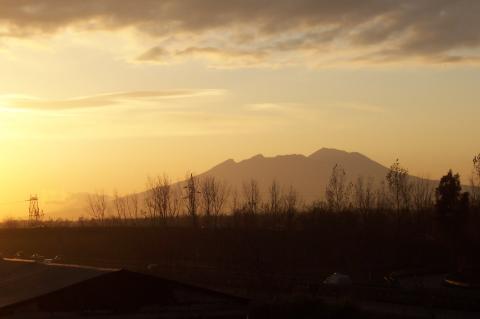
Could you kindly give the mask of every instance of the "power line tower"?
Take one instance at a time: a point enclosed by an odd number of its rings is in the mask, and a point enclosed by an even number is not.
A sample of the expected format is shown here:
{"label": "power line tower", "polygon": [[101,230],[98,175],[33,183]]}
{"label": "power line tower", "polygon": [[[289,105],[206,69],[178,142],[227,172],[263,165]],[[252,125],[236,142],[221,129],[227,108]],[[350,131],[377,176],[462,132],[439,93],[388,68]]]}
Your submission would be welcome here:
{"label": "power line tower", "polygon": [[36,195],[31,195],[29,200],[25,200],[29,202],[29,223],[32,224],[36,224],[40,221],[43,216],[43,212],[39,207],[38,200],[38,196]]}

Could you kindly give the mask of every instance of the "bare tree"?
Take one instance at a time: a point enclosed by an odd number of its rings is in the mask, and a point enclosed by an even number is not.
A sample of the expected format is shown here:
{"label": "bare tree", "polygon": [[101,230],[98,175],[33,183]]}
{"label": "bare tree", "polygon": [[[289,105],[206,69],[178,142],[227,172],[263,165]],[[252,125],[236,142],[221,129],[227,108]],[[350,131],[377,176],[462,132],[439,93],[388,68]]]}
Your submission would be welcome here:
{"label": "bare tree", "polygon": [[261,199],[259,186],[257,180],[252,179],[247,183],[243,183],[243,191],[245,211],[251,215],[256,215],[258,212],[261,205]]}
{"label": "bare tree", "polygon": [[337,212],[345,210],[349,206],[352,187],[352,184],[347,182],[345,169],[337,164],[333,167],[331,176],[325,192],[327,203],[330,209]]}
{"label": "bare tree", "polygon": [[147,190],[145,194],[145,198],[146,216],[152,224],[156,224],[159,217],[158,206],[159,182],[158,178],[153,178],[149,177],[147,181]]}
{"label": "bare tree", "polygon": [[387,183],[394,202],[397,213],[403,208],[408,210],[410,202],[410,190],[409,177],[408,170],[402,167],[398,159],[391,165],[391,166],[386,176]]}
{"label": "bare tree", "polygon": [[207,223],[208,225],[210,222],[210,218],[213,212],[214,200],[216,189],[216,184],[215,177],[211,176],[205,176],[200,181],[199,186],[200,190],[201,206],[204,212]]}
{"label": "bare tree", "polygon": [[366,182],[363,176],[359,176],[354,186],[354,193],[355,207],[363,212],[368,212],[373,208],[375,199],[375,194],[373,188],[373,178],[369,177]]}
{"label": "bare tree", "polygon": [[278,182],[274,179],[271,184],[268,190],[269,199],[267,204],[267,208],[268,210],[271,214],[276,215],[280,212],[281,208],[282,193],[281,188]]}
{"label": "bare tree", "polygon": [[426,178],[415,178],[411,184],[412,204],[413,208],[418,212],[427,210],[433,207],[434,203],[433,201],[434,197],[434,187],[431,181]]}
{"label": "bare tree", "polygon": [[153,179],[149,178],[148,183],[148,189],[145,202],[147,209],[148,215],[149,213],[151,219],[154,223],[159,222],[166,226],[168,218],[170,214],[171,204],[171,185],[170,178],[165,173],[162,177],[158,177]]}
{"label": "bare tree", "polygon": [[282,196],[284,208],[284,212],[286,216],[287,228],[291,228],[297,211],[297,207],[299,199],[298,193],[295,188],[291,185],[290,186],[287,192]]}
{"label": "bare tree", "polygon": [[236,227],[240,224],[241,220],[241,209],[239,201],[239,194],[238,190],[234,185],[231,191],[230,209],[233,217],[232,222],[234,227]]}
{"label": "bare tree", "polygon": [[235,186],[232,190],[231,195],[232,193],[231,204],[231,208],[232,214],[236,214],[238,212],[239,208],[239,198],[238,191],[236,187]]}
{"label": "bare tree", "polygon": [[144,205],[145,209],[142,210],[142,215],[143,215],[145,219],[149,220],[152,225],[155,221],[156,217],[156,210],[154,198],[154,191],[149,185],[149,187],[145,193],[144,198]]}
{"label": "bare tree", "polygon": [[126,207],[127,205],[129,219],[133,221],[134,225],[138,222],[139,216],[139,209],[138,194],[134,192],[135,193],[130,194],[126,199]]}
{"label": "bare tree", "polygon": [[156,196],[156,202],[158,209],[160,218],[165,225],[169,216],[170,210],[170,205],[171,185],[170,178],[164,173],[163,177],[158,179],[158,184]]}
{"label": "bare tree", "polygon": [[184,187],[185,191],[185,198],[184,196],[186,207],[187,213],[192,219],[192,223],[195,228],[197,225],[198,195],[199,194],[198,187],[198,182],[196,177],[191,173],[189,178],[188,178],[186,186]]}
{"label": "bare tree", "polygon": [[113,196],[113,201],[115,210],[117,214],[118,219],[121,223],[122,219],[125,224],[127,221],[127,212],[128,208],[127,205],[127,201],[125,197],[119,195],[118,191],[115,190]]}
{"label": "bare tree", "polygon": [[379,211],[383,211],[391,209],[392,205],[390,198],[388,195],[386,188],[386,181],[382,180],[379,185],[378,189],[376,191],[376,196],[375,194],[376,202],[376,209]]}
{"label": "bare tree", "polygon": [[106,215],[107,207],[107,202],[105,193],[103,191],[101,192],[97,192],[93,194],[89,194],[88,197],[88,204],[92,218],[102,223],[104,223]]}
{"label": "bare tree", "polygon": [[169,216],[172,218],[176,218],[179,214],[181,209],[182,199],[182,191],[180,186],[178,183],[174,186],[172,186],[171,191],[171,196],[169,208]]}
{"label": "bare tree", "polygon": [[225,204],[228,199],[229,193],[229,188],[226,182],[216,182],[214,187],[213,205],[214,223],[214,227],[217,227],[218,222],[218,218],[219,216],[222,212]]}
{"label": "bare tree", "polygon": [[480,152],[478,155],[474,156],[473,161],[473,170],[471,180],[471,195],[472,201],[475,205],[480,206]]}

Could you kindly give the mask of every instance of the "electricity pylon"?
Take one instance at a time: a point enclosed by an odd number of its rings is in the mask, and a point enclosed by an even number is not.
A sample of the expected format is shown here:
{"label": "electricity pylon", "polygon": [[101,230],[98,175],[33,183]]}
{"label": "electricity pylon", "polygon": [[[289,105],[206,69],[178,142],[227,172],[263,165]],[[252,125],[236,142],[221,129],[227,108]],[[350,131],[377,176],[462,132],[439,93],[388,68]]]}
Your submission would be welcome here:
{"label": "electricity pylon", "polygon": [[38,200],[38,196],[36,195],[31,195],[29,200],[25,200],[29,202],[29,223],[32,224],[36,224],[40,221],[43,216],[43,212],[39,207]]}

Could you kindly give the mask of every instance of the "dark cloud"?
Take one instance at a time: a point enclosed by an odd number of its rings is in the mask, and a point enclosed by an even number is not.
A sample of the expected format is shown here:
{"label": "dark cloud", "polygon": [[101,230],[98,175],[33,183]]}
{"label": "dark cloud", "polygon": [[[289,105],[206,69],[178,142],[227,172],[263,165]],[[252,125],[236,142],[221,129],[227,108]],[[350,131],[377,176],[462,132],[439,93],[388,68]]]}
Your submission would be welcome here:
{"label": "dark cloud", "polygon": [[[123,0],[0,0],[0,36],[25,37],[37,34],[48,34],[73,26],[81,28],[115,30],[131,27],[154,38],[182,35],[188,35],[197,43],[179,48],[175,46],[166,48],[158,43],[151,45],[151,49],[138,58],[142,61],[159,60],[171,55],[190,53],[223,55],[232,58],[235,54],[252,57],[251,61],[260,61],[272,55],[292,50],[310,50],[327,45],[334,46],[340,50],[346,47],[352,49],[371,50],[375,60],[396,60],[419,58],[435,63],[441,61],[458,62],[476,60],[476,55],[460,53],[466,50],[477,50],[480,44],[480,1],[476,0],[317,0],[145,0],[128,1]],[[213,39],[210,31],[219,31]],[[223,42],[214,42],[223,35]],[[195,53],[190,48],[197,48]]]}

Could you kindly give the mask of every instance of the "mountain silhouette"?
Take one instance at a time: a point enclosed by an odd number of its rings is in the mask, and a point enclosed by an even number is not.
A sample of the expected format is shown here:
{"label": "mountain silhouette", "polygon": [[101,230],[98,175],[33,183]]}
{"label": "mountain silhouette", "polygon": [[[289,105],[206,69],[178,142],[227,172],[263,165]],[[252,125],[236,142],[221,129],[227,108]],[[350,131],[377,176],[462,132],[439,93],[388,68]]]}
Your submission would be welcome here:
{"label": "mountain silhouette", "polygon": [[237,162],[232,159],[226,161],[199,175],[200,178],[209,175],[225,181],[240,192],[244,183],[254,179],[259,183],[264,193],[274,179],[284,187],[293,186],[305,201],[309,202],[323,198],[324,192],[332,172],[333,167],[337,164],[342,166],[346,171],[348,179],[354,181],[358,176],[371,177],[377,182],[384,179],[387,173],[388,169],[380,164],[357,152],[348,152],[335,149],[323,148],[308,156],[295,154],[291,155],[281,155],[273,157],[265,157],[259,154],[248,159]]}
{"label": "mountain silhouette", "polygon": [[[233,159],[229,159],[196,176],[200,179],[210,175],[221,181],[225,181],[233,192],[236,188],[238,195],[242,195],[243,185],[253,179],[258,182],[263,198],[267,196],[268,188],[274,180],[285,190],[291,186],[297,191],[304,203],[310,203],[316,200],[324,199],[325,190],[331,176],[333,167],[338,164],[342,166],[346,172],[348,181],[355,182],[358,177],[373,178],[375,186],[381,181],[385,180],[388,168],[369,158],[359,153],[327,148],[322,148],[308,156],[296,154],[268,157],[258,154],[250,158],[238,162]],[[48,211],[52,217],[76,218],[80,216],[89,217],[87,205],[88,194],[83,193],[79,194],[72,194],[70,198],[64,202],[52,205]],[[139,194],[139,203],[143,206],[145,191]],[[110,213],[113,214],[113,204],[110,196],[109,201]],[[185,181],[178,183],[179,188],[183,188]],[[431,181],[432,185],[437,182]]]}

